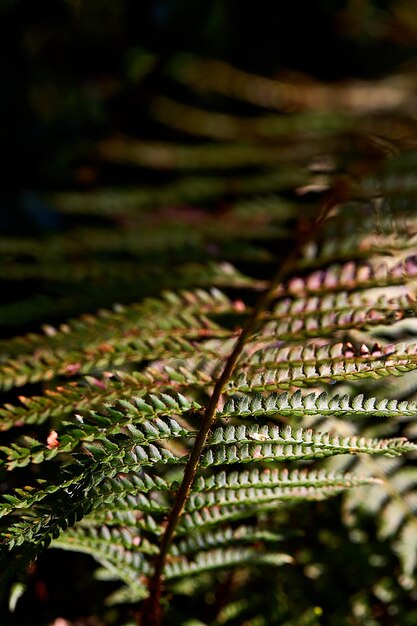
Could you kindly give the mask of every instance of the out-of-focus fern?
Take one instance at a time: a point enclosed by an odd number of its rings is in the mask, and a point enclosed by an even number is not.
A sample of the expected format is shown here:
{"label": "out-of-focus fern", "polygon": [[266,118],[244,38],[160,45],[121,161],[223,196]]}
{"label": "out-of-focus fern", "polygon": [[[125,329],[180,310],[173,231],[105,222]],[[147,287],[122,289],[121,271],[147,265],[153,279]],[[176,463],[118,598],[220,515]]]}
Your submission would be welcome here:
{"label": "out-of-focus fern", "polygon": [[[246,142],[235,145],[176,145],[110,138],[94,148],[99,158],[144,168],[175,171],[178,179],[146,188],[51,194],[48,199],[59,214],[101,220],[100,227],[79,228],[41,241],[18,238],[4,240],[1,282],[38,282],[80,294],[74,313],[103,303],[103,287],[124,303],[56,326],[46,323],[41,332],[0,340],[0,388],[10,394],[0,410],[0,477],[4,487],[0,502],[0,566],[5,590],[48,545],[93,555],[102,567],[97,576],[121,582],[110,603],[142,603],[142,624],[159,624],[148,597],[155,599],[154,575],[161,553],[163,584],[175,600],[166,613],[167,623],[184,623],[192,617],[206,619],[208,624],[289,623],[284,609],[279,613],[267,588],[264,607],[258,596],[248,604],[251,580],[261,581],[265,570],[279,589],[281,567],[292,577],[301,565],[312,579],[320,568],[312,559],[328,549],[316,526],[308,528],[308,512],[338,511],[339,500],[324,505],[328,498],[344,493],[343,516],[353,539],[373,514],[380,537],[391,542],[396,581],[406,590],[415,589],[417,477],[411,462],[417,453],[415,440],[417,342],[401,325],[414,323],[416,312],[416,216],[401,196],[402,166],[377,170],[364,158],[363,170],[351,172],[340,145],[355,129],[355,118],[339,111],[331,123],[321,112],[345,93],[314,85],[312,114],[287,115],[296,95],[287,84],[255,78],[219,64],[224,75],[242,79],[234,91],[218,75],[199,86],[235,98],[249,93],[244,85],[259,85],[250,103],[281,109],[280,117],[253,116],[253,123],[233,122],[233,116],[175,108],[159,95],[152,113],[159,121],[192,134]],[[180,505],[171,542],[164,542],[190,461],[211,401],[248,318],[254,322],[222,387],[208,435],[196,459],[192,483]],[[175,597],[201,597],[218,584],[227,586],[227,597],[212,616],[179,614]],[[312,144],[293,159],[274,142],[298,128],[313,136]],[[183,57],[165,68],[166,75],[192,86],[199,80],[195,64]],[[390,85],[391,109],[402,110],[409,93],[408,82]],[[302,604],[297,624],[315,624],[320,609]],[[52,302],[53,293],[40,300],[28,298],[38,316]],[[293,534],[299,532],[313,556],[300,553]],[[319,549],[310,547],[302,532],[318,533]],[[269,283],[272,264],[285,269]],[[200,174],[181,177],[181,170],[200,170]],[[300,110],[305,108],[302,89],[297,97]],[[219,175],[200,176],[206,170],[219,170]],[[271,131],[271,145],[259,143]],[[203,209],[191,204],[217,201]],[[407,190],[416,189],[411,174]]]}

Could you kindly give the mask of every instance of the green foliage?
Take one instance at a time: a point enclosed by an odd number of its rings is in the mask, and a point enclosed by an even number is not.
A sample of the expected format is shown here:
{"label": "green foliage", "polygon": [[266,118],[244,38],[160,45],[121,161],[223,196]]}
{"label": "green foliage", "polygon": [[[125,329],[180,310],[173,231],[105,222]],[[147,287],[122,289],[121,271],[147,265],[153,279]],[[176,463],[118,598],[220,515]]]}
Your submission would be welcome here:
{"label": "green foliage", "polygon": [[[353,624],[372,611],[372,594],[378,593],[388,607],[415,595],[417,474],[413,464],[417,451],[415,440],[417,346],[415,334],[416,218],[407,203],[397,202],[404,174],[394,162],[391,175],[369,167],[349,185],[335,165],[317,175],[304,161],[342,142],[355,119],[342,112],[330,120],[321,113],[253,117],[252,124],[233,124],[233,116],[183,110],[160,97],[152,111],[155,117],[188,133],[232,141],[234,132],[244,144],[165,145],[127,140],[102,142],[97,148],[100,158],[161,170],[175,170],[178,179],[148,188],[53,194],[48,198],[62,215],[100,216],[107,227],[73,228],[71,238],[56,234],[48,243],[19,237],[5,242],[2,281],[30,281],[34,277],[81,293],[74,313],[101,303],[103,285],[124,302],[93,314],[82,314],[60,325],[45,324],[42,331],[0,340],[0,388],[9,394],[0,410],[0,477],[4,486],[0,502],[0,523],[2,588],[15,604],[15,591],[30,564],[49,546],[92,555],[101,567],[96,576],[119,582],[108,603],[121,606],[145,601],[167,524],[211,394],[248,316],[252,314],[274,263],[286,270],[256,319],[256,328],[243,347],[235,369],[226,382],[163,568],[164,585],[172,600],[166,612],[167,623],[248,624],[319,624],[322,608],[300,591],[300,577],[325,587],[335,546],[343,569],[348,538],[360,544],[355,563],[365,570],[363,591],[344,580],[350,604],[340,623]],[[238,99],[258,84],[250,103],[262,106],[266,87],[276,96],[272,108],[287,110],[295,91],[273,79],[260,79],[222,64],[202,88]],[[319,137],[290,166],[274,144],[282,135],[302,131]],[[198,81],[198,63],[180,57],[165,68],[166,75],[189,86]],[[307,237],[330,195],[337,195],[328,218],[314,237]],[[231,206],[196,208],[189,204],[226,197]],[[225,596],[207,617],[203,608],[210,594]],[[219,176],[182,175],[181,170],[219,170]],[[228,93],[228,76],[240,77],[235,93]],[[35,311],[43,313],[45,302],[28,298]],[[249,168],[250,174],[223,175],[222,171]],[[373,566],[383,548],[384,572]],[[101,257],[104,252],[122,256],[112,263]],[[380,214],[382,190],[388,213]],[[408,191],[415,189],[415,177],[408,176]],[[258,142],[270,132],[271,146]],[[188,614],[183,599],[195,602]],[[93,280],[91,294],[82,281]],[[302,197],[317,192],[313,202]]]}

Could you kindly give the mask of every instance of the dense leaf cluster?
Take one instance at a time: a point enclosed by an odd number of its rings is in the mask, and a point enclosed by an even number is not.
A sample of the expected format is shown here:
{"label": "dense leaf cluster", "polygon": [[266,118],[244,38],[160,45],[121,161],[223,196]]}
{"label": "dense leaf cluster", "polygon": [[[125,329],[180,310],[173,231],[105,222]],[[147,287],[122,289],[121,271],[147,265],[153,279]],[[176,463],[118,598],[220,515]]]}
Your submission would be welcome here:
{"label": "dense leaf cluster", "polygon": [[[57,325],[45,324],[43,331],[1,340],[0,389],[10,394],[0,409],[0,476],[4,487],[0,502],[0,568],[4,592],[24,578],[26,569],[48,546],[91,554],[102,567],[97,574],[120,584],[108,603],[136,608],[151,594],[150,581],[183,475],[213,391],[247,319],[256,311],[255,324],[224,387],[163,567],[164,590],[173,599],[166,611],[166,623],[211,624],[320,624],[321,607],[302,590],[303,581],[317,581],[317,591],[328,573],[332,545],[344,553],[341,536],[358,542],[357,555],[339,559],[366,569],[363,591],[344,581],[349,603],[342,616],[346,624],[374,623],[374,593],[388,611],[415,598],[417,473],[412,461],[416,456],[416,251],[417,223],[408,192],[416,190],[412,152],[377,169],[371,158],[354,180],[336,150],[352,137],[352,117],[342,111],[337,125],[324,131],[315,112],[309,117],[256,116],[247,126],[243,144],[159,145],[127,140],[103,143],[98,149],[102,158],[132,162],[139,167],[176,170],[177,179],[159,187],[51,195],[57,213],[88,216],[95,226],[52,236],[45,253],[36,239],[7,239],[4,280],[41,280],[80,286],[80,310],[88,301],[99,304],[100,284],[119,286],[124,304]],[[295,93],[286,83],[256,77],[220,63],[216,74],[208,73],[207,62],[180,58],[165,68],[167,78],[235,99],[250,94],[251,105],[264,106],[265,88],[275,96],[270,108],[284,109]],[[160,97],[151,113],[184,132],[231,142],[231,132],[241,133],[230,114],[184,111]],[[299,125],[315,138],[307,149],[299,137],[300,154],[289,166],[280,152],[279,136]],[[234,170],[245,167],[250,173],[218,176],[181,176],[182,169]],[[343,94],[313,87],[329,106]],[[268,280],[272,263],[287,268],[275,283]],[[191,206],[227,196],[228,207]],[[269,288],[271,296],[264,306],[256,310],[259,293]],[[29,303],[38,317],[46,307],[35,296]],[[316,164],[323,150],[341,163]],[[272,128],[271,145],[258,142],[266,128]],[[314,226],[329,201],[331,209],[319,229]],[[185,595],[196,603],[189,614],[180,601]],[[121,255],[114,264],[102,259],[102,251]],[[131,290],[137,282],[140,302],[131,304]],[[397,100],[401,111],[408,93],[406,84]],[[94,221],[98,214],[108,223],[101,229]],[[94,286],[87,300],[86,276]],[[208,80],[199,84],[199,66]],[[284,578],[291,580],[293,589],[285,589]],[[392,566],[394,574],[379,571]]]}

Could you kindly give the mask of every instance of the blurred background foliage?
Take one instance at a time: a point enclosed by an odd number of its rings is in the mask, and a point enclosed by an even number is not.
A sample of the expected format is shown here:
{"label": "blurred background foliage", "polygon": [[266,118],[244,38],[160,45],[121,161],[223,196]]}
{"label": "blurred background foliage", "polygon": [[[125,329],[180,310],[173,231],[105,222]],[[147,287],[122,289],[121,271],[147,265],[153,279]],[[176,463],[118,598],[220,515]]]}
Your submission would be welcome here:
{"label": "blurred background foliage", "polygon": [[[415,171],[416,112],[417,6],[406,0],[294,0],[250,2],[246,0],[36,0],[0,0],[0,109],[3,159],[0,198],[0,332],[3,337],[37,329],[41,323],[52,323],[117,302],[131,302],[164,289],[213,284],[242,286],[245,280],[224,261],[263,281],[296,237],[295,227],[313,210],[335,176],[366,179],[366,190],[384,187],[396,202],[413,203],[417,187]],[[261,574],[253,580],[254,598],[266,606],[278,625],[416,625],[415,592],[391,576],[398,562],[385,544],[375,540],[376,529],[368,519],[369,533],[358,536],[339,525],[339,510],[322,510],[319,504],[291,511],[299,534],[293,540],[297,563],[284,581],[279,571],[271,569],[267,591]],[[97,613],[91,624],[121,624],[121,614],[115,608],[103,608],[103,592],[90,575],[95,566],[89,557],[62,556],[51,550],[31,574],[29,587],[10,623],[23,625],[30,611],[37,625],[51,623],[60,615],[70,619]],[[247,598],[241,598],[235,616],[220,614],[218,624],[252,624],[245,616]],[[202,606],[200,596],[193,601],[191,589],[183,588],[176,601],[195,603],[196,615]],[[393,154],[397,159],[375,179],[374,175]],[[207,588],[204,611],[215,601]],[[230,580],[221,582],[226,593]],[[268,79],[257,83],[256,74]]]}
{"label": "blurred background foliage", "polygon": [[400,63],[412,63],[417,49],[417,12],[413,4],[404,0],[357,0],[272,2],[264,1],[255,6],[252,2],[215,0],[207,2],[156,0],[89,0],[57,1],[1,0],[0,10],[2,81],[1,114],[6,134],[3,151],[7,158],[6,181],[12,187],[63,185],[108,181],[109,171],[86,171],[88,159],[83,158],[82,143],[116,131],[158,137],[165,131],[158,126],[151,126],[144,111],[144,77],[175,53],[187,51],[200,55],[222,59],[246,70],[269,75],[285,70],[305,73],[321,79],[335,80],[352,77],[374,78],[395,70]]}
{"label": "blurred background foliage", "polygon": [[[235,242],[236,223],[257,204],[263,205],[263,236],[271,237],[269,207],[279,205],[281,236],[289,233],[283,226],[295,185],[309,182],[304,167],[318,154],[339,153],[336,169],[361,170],[364,160],[414,144],[413,78],[417,48],[417,12],[413,4],[404,0],[336,0],[276,2],[164,0],[0,0],[1,61],[0,117],[2,121],[3,183],[0,195],[1,270],[0,331],[5,336],[118,301],[128,302],[172,284],[188,284],[189,267],[183,261],[220,260],[252,262],[260,256],[248,244],[255,224],[247,222],[245,251]],[[356,95],[354,79],[375,80],[398,72],[406,84],[379,84],[375,116],[362,118],[368,97],[366,84]],[[385,101],[399,96],[401,104],[384,116]],[[229,237],[219,234],[218,218],[229,219]],[[163,269],[162,250],[173,272],[173,281]],[[256,74],[272,78],[272,83],[256,84]],[[360,110],[350,114],[348,103],[356,100]],[[223,60],[224,64],[211,65],[203,59]],[[379,137],[394,137],[394,146]],[[283,92],[278,81],[289,82]]]}

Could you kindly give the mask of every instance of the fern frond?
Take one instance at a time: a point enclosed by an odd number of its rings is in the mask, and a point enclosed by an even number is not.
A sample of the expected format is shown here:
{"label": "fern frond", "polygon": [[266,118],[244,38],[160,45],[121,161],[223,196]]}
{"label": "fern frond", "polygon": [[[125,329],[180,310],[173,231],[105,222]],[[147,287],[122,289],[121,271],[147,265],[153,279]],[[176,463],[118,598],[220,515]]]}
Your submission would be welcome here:
{"label": "fern frond", "polygon": [[[117,444],[110,442],[109,437],[118,434],[124,434],[128,431],[132,443],[146,444],[160,439],[183,436],[188,432],[171,418],[160,419],[156,417],[150,422],[145,419],[145,415],[150,410],[157,414],[158,410],[138,398],[137,405],[142,407],[142,412],[131,403],[127,403],[127,410],[136,413],[138,422],[134,427],[131,418],[119,411],[108,408],[107,413],[111,418],[95,414],[90,420],[81,420],[75,424],[68,424],[59,435],[59,444],[51,449],[43,443],[26,437],[23,445],[14,444],[10,447],[4,446],[0,447],[3,459],[0,458],[0,466],[12,471],[15,467],[24,467],[30,463],[40,463],[52,459],[58,454],[64,454],[72,452],[82,445],[88,450],[91,455],[100,458],[108,452],[116,452],[118,448]],[[164,406],[155,396],[156,401],[160,403],[159,411],[165,415],[171,413],[178,413],[178,410]],[[183,405],[182,412],[189,410]]]}
{"label": "fern frond", "polygon": [[43,334],[30,334],[1,342],[0,347],[3,357],[28,355],[40,348],[43,352],[63,350],[67,352],[89,344],[96,345],[98,335],[103,342],[119,341],[126,336],[136,336],[140,333],[149,333],[159,330],[173,331],[177,328],[192,328],[197,320],[194,316],[216,315],[233,312],[234,308],[229,298],[218,289],[214,288],[208,291],[199,288],[192,291],[172,292],[164,292],[161,298],[148,298],[142,303],[125,306],[119,305],[113,310],[101,310],[97,316],[85,315],[70,321],[59,328],[45,325]]}
{"label": "fern frond", "polygon": [[[180,537],[197,532],[203,532],[218,526],[251,518],[254,514],[275,513],[285,505],[279,503],[274,499],[270,499],[266,498],[264,502],[260,502],[254,506],[232,504],[220,506],[216,505],[185,513],[181,517],[177,529],[177,536]],[[337,490],[331,489],[327,490],[325,488],[310,493],[310,499],[315,501],[329,498],[337,494]],[[305,495],[301,496],[301,491],[299,494],[301,500],[306,499],[308,493],[306,489]]]}
{"label": "fern frond", "polygon": [[253,462],[253,460],[287,460],[320,458],[337,454],[365,453],[370,454],[385,454],[392,456],[417,449],[415,445],[402,438],[386,440],[367,439],[363,437],[340,437],[336,435],[322,434],[300,428],[293,429],[289,426],[282,427],[274,426],[240,426],[217,427],[208,440],[207,449],[202,458],[201,462],[203,466],[226,464],[237,462]]}
{"label": "fern frond", "polygon": [[239,525],[237,528],[226,527],[218,530],[209,530],[194,534],[189,537],[182,536],[173,543],[170,550],[171,556],[184,555],[210,549],[223,547],[227,547],[238,544],[248,544],[260,542],[277,544],[282,540],[282,536],[273,532],[265,530],[260,530],[252,526]]}
{"label": "fern frond", "polygon": [[[27,508],[48,499],[49,507],[54,507],[54,500],[60,494],[66,503],[72,504],[71,511],[77,504],[82,510],[98,506],[105,501],[109,502],[108,483],[104,483],[102,490],[96,490],[94,497],[91,490],[106,479],[112,479],[117,473],[135,471],[140,467],[158,462],[164,463],[177,463],[182,461],[181,456],[175,456],[169,449],[155,446],[153,442],[192,436],[188,431],[171,418],[156,419],[151,422],[142,419],[142,423],[137,425],[115,422],[115,418],[121,418],[123,414],[111,411],[112,419],[94,415],[99,425],[95,427],[90,424],[75,426],[69,424],[67,433],[62,434],[59,448],[50,449],[36,440],[27,440],[27,446],[2,447],[2,467],[11,470],[17,467],[24,467],[30,463],[40,463],[53,457],[60,453],[67,453],[78,447],[77,462],[66,468],[59,480],[44,487],[23,489],[16,490],[15,494],[2,496],[5,503],[0,505],[1,516],[12,514],[17,508]],[[166,484],[157,480],[153,484],[160,487]],[[116,498],[120,496],[120,488],[112,494]],[[38,528],[43,534],[47,526]],[[33,539],[33,534],[29,524],[28,531]],[[131,485],[129,481],[126,489],[128,494]],[[59,521],[55,520],[53,524],[59,528]],[[19,533],[22,538],[24,534],[21,527]],[[45,514],[49,520],[48,506]],[[150,480],[143,478],[141,482]]]}
{"label": "fern frond", "polygon": [[335,472],[330,472],[323,468],[318,470],[296,469],[290,471],[286,468],[281,470],[277,468],[260,470],[256,469],[228,472],[222,471],[205,478],[201,476],[196,479],[192,490],[195,496],[200,492],[204,493],[219,490],[231,489],[236,490],[240,489],[275,488],[289,488],[340,486],[350,487],[354,484],[361,484],[362,480],[374,482],[374,478],[366,477],[362,478],[354,475]]}
{"label": "fern frond", "polygon": [[[50,449],[38,441],[26,439],[25,444],[2,448],[4,468],[25,467],[29,463],[41,463],[62,453],[77,451],[77,465],[72,465],[68,476],[63,475],[57,483],[42,488],[16,491],[14,495],[5,496],[1,510],[2,516],[9,516],[19,509],[28,510],[28,517],[8,526],[2,540],[12,549],[29,544],[31,550],[20,553],[20,560],[30,558],[64,530],[93,511],[105,506],[108,513],[117,513],[139,511],[143,514],[160,514],[166,511],[166,505],[141,493],[133,495],[131,491],[144,487],[143,491],[168,491],[172,488],[164,481],[143,477],[127,479],[116,477],[121,473],[136,471],[140,467],[184,462],[183,451],[178,457],[168,448],[162,446],[164,440],[189,438],[194,434],[169,416],[188,412],[200,406],[180,396],[174,397],[162,393],[159,397],[151,395],[151,403],[139,397],[133,402],[121,401],[117,409],[109,407],[101,414],[92,412],[89,417],[64,426],[56,448]],[[396,455],[416,448],[403,438],[380,440],[351,437],[346,438],[332,437],[299,429],[242,425],[216,428],[213,432],[201,460],[202,467],[217,464],[266,460],[308,459],[344,453],[360,453]],[[240,518],[247,514],[242,507],[252,501],[255,488],[260,508],[268,510],[272,503],[283,498],[302,499],[327,497],[354,484],[355,480],[347,478],[335,481],[332,477],[314,485],[300,484],[267,486],[263,482],[259,487],[233,486],[234,478],[232,474],[230,489],[222,488],[195,494],[189,502],[194,519],[198,509],[222,510],[209,523],[216,524],[227,518]],[[257,485],[258,474],[246,474],[246,479],[250,476],[253,483]],[[196,526],[206,525],[205,518],[197,517]]]}
{"label": "fern frond", "polygon": [[[346,233],[341,234],[336,232],[330,237],[321,242],[313,242],[304,248],[304,257],[300,262],[300,268],[307,269],[313,269],[348,261],[354,259],[358,261],[369,259],[373,257],[389,257],[400,254],[409,255],[416,248],[417,240],[417,235],[410,236],[408,232],[392,234],[371,234],[365,225],[363,234],[353,231],[350,236]],[[378,227],[374,223],[374,228]],[[414,228],[410,224],[410,229]]]}
{"label": "fern frond", "polygon": [[[121,138],[112,138],[101,140],[97,147],[98,154],[103,160],[118,163],[123,163],[160,170],[227,170],[242,167],[266,167],[275,165],[279,162],[287,162],[288,156],[285,149],[273,145],[256,143],[224,143],[220,145],[209,143],[194,145],[144,141],[125,136]],[[278,127],[280,120],[281,126],[285,130],[285,120],[289,126],[297,123],[292,117],[289,121],[277,116],[274,120],[270,118],[266,119],[252,118],[252,127],[260,128],[268,126],[270,130]],[[245,120],[236,120],[243,128]],[[201,111],[203,115],[209,117],[210,113]],[[304,117],[299,123],[306,122]]]}
{"label": "fern frond", "polygon": [[[100,562],[114,575],[132,587],[136,596],[146,597],[146,589],[144,577],[150,573],[151,569],[143,553],[153,553],[149,543],[136,542],[134,534],[130,534],[128,529],[124,529],[123,533],[104,528],[100,533],[89,531],[83,533],[70,531],[65,538],[56,540],[53,545],[64,549],[79,550],[92,554]],[[248,564],[255,560],[258,564],[267,563],[268,559],[266,554],[259,559],[259,548],[243,547],[236,548],[231,547],[222,549],[213,549],[198,553],[193,560],[179,554],[172,557],[165,567],[164,573],[166,580],[172,580],[178,578],[225,567],[229,568],[241,564]],[[274,563],[278,564],[292,563],[292,559],[288,554],[274,554]],[[141,575],[144,583],[139,583]]]}
{"label": "fern frond", "polygon": [[247,195],[275,192],[305,183],[305,174],[302,169],[293,167],[280,173],[275,170],[248,175],[244,179],[240,176],[211,177],[185,176],[177,181],[158,187],[107,188],[92,192],[76,193],[77,192],[55,193],[48,196],[49,200],[56,210],[65,214],[76,215],[96,215],[112,217],[131,215],[135,216],[143,209],[148,210],[153,207],[174,206],[183,203],[192,204],[218,198],[223,196],[240,197]]}
{"label": "fern frond", "polygon": [[406,259],[394,265],[379,261],[378,263],[357,263],[352,261],[342,264],[335,264],[324,269],[316,270],[304,277],[293,277],[286,284],[279,287],[276,292],[276,296],[304,297],[312,295],[328,294],[341,291],[366,290],[374,288],[403,286],[415,280],[417,273],[417,267],[414,255],[409,255]]}
{"label": "fern frond", "polygon": [[119,528],[111,527],[104,525],[98,529],[91,526],[87,528],[78,526],[67,530],[65,534],[65,543],[71,543],[93,547],[97,547],[98,551],[102,553],[107,550],[111,550],[114,547],[121,550],[132,550],[136,553],[151,555],[156,553],[158,549],[157,545],[152,543],[145,537],[140,537],[135,527],[124,526]]}
{"label": "fern frond", "polygon": [[[162,372],[151,372],[147,370],[130,374],[120,372],[116,378],[106,379],[88,378],[86,386],[73,383],[54,390],[48,390],[44,396],[34,396],[30,398],[20,398],[24,406],[6,405],[0,409],[0,430],[6,430],[14,425],[41,423],[49,418],[66,416],[84,411],[87,407],[91,409],[106,402],[111,403],[117,400],[129,399],[138,394],[143,398],[149,388],[181,389],[184,385],[204,388],[212,382],[212,377],[197,369],[193,372],[180,368],[174,371],[167,367],[167,376]],[[285,416],[315,414],[351,417],[372,415],[403,420],[415,416],[416,401],[408,401],[399,402],[395,400],[342,396],[329,397],[325,394],[311,394],[303,397],[299,394],[289,395],[285,393],[280,395],[271,395],[264,399],[244,397],[236,401],[230,400],[218,417],[273,415],[281,415]],[[182,412],[186,405],[180,406],[177,400],[172,395],[164,399],[178,412]],[[151,401],[148,410],[150,416],[155,409]],[[169,404],[161,413],[167,412]],[[158,400],[164,402],[162,394]],[[198,404],[194,403],[193,407],[198,409]],[[229,393],[233,393],[233,389],[229,389]]]}
{"label": "fern frond", "polygon": [[[167,292],[163,300],[149,299],[142,305],[131,305],[112,312],[104,311],[100,318],[85,316],[57,330],[51,327],[45,328],[45,335],[33,335],[2,342],[2,350],[11,357],[0,363],[0,387],[6,389],[28,383],[51,379],[57,376],[72,376],[110,367],[119,367],[125,363],[158,359],[165,355],[176,356],[190,354],[205,347],[201,339],[232,336],[231,332],[219,326],[203,314],[196,314],[201,310],[211,315],[238,313],[235,305],[217,289],[210,292],[201,290],[185,291],[179,294]],[[199,345],[190,343],[191,340],[200,340]]]}
{"label": "fern frond", "polygon": [[[296,346],[256,351],[247,365],[242,366],[242,370],[228,386],[228,393],[271,391],[279,389],[288,389],[293,386],[304,387],[334,381],[343,381],[358,380],[367,378],[378,379],[393,375],[400,376],[405,372],[415,369],[417,356],[417,344],[396,344],[383,347],[376,345],[372,347],[363,346],[357,353],[351,344],[333,344]],[[253,373],[258,369],[260,373]]]}
{"label": "fern frond", "polygon": [[[394,541],[394,548],[400,559],[405,578],[402,582],[405,587],[412,587],[414,579],[413,577],[417,564],[417,530],[415,521],[409,522],[403,525],[399,533]],[[417,506],[413,508],[416,510]]]}
{"label": "fern frond", "polygon": [[266,486],[257,484],[246,487],[239,485],[238,489],[233,488],[229,485],[227,489],[219,489],[191,495],[186,505],[185,510],[190,513],[213,506],[226,507],[233,505],[251,505],[249,513],[252,514],[258,507],[262,507],[263,503],[274,502],[278,505],[279,502],[287,500],[293,501],[300,500],[322,499],[339,493],[348,488],[374,482],[369,478],[357,478],[339,477],[338,481],[322,480],[320,484],[310,485],[289,484],[284,486]]}
{"label": "fern frond", "polygon": [[85,531],[84,536],[79,530],[74,534],[69,533],[53,541],[53,546],[72,551],[79,551],[91,554],[97,561],[103,565],[106,569],[114,578],[122,581],[129,586],[132,595],[137,599],[141,599],[147,596],[146,581],[145,576],[150,573],[150,566],[143,553],[135,544],[132,549],[127,549],[124,545],[117,542],[113,545],[109,539],[112,535],[110,530],[107,528],[107,539],[101,539],[96,531]]}
{"label": "fern frond", "polygon": [[331,294],[321,297],[299,298],[295,300],[286,298],[278,303],[271,314],[271,318],[279,321],[266,324],[262,330],[262,334],[288,341],[298,341],[310,337],[323,337],[327,335],[333,335],[337,332],[355,329],[362,329],[377,325],[390,325],[406,317],[413,317],[415,313],[415,302],[406,294],[395,298],[377,297],[373,302],[369,296],[365,297],[360,293],[354,293],[341,292],[336,295]]}
{"label": "fern frond", "polygon": [[417,404],[416,400],[404,401],[381,399],[373,397],[366,397],[362,394],[351,396],[347,394],[330,396],[325,392],[308,394],[303,396],[299,390],[290,395],[286,392],[280,394],[274,393],[263,396],[258,394],[251,397],[246,396],[228,399],[222,410],[216,416],[225,418],[234,417],[285,416],[294,416],[303,417],[309,415],[317,415],[355,418],[372,416],[392,418],[400,420],[415,416],[417,411]]}
{"label": "fern frond", "polygon": [[116,507],[99,507],[88,514],[76,524],[81,527],[89,528],[91,527],[100,528],[104,525],[118,528],[128,526],[137,528],[138,533],[145,532],[147,536],[151,536],[160,537],[163,533],[161,516],[153,515],[149,513],[142,513],[139,506],[134,510],[129,510],[127,500],[121,500],[124,504],[124,509],[121,510]]}
{"label": "fern frond", "polygon": [[146,360],[153,361],[162,358],[168,354],[182,358],[193,355],[196,351],[217,356],[218,352],[202,343],[192,342],[189,340],[213,337],[229,337],[233,335],[229,331],[201,329],[188,329],[175,333],[167,331],[161,333],[159,337],[152,336],[148,339],[137,339],[129,337],[112,342],[112,345],[99,343],[90,347],[65,353],[53,352],[20,358],[11,359],[0,365],[0,387],[5,390],[31,383],[50,380],[58,376],[69,377],[81,374],[87,374],[98,370],[102,370],[112,367],[116,368],[128,363],[136,363]]}
{"label": "fern frond", "polygon": [[209,385],[212,381],[211,377],[199,371],[188,371],[183,368],[177,375],[170,377],[168,373],[172,368],[167,367],[161,371],[148,367],[141,372],[129,372],[118,371],[99,377],[88,376],[80,382],[73,381],[65,385],[61,385],[57,388],[47,389],[44,396],[18,397],[22,405],[15,405],[7,404],[0,408],[0,431],[7,430],[16,425],[20,426],[24,424],[40,424],[51,418],[56,428],[64,417],[94,409],[105,404],[113,404],[118,401],[129,400],[133,397],[143,397],[152,390],[161,393],[163,389],[172,392],[180,391],[184,386],[197,387],[203,387]]}
{"label": "fern frond", "polygon": [[345,520],[350,526],[355,522],[357,514],[368,514],[377,520],[379,537],[383,540],[390,539],[401,560],[403,571],[406,577],[411,577],[417,566],[417,558],[416,553],[413,549],[417,532],[417,471],[415,467],[406,465],[399,459],[391,459],[390,463],[372,462],[368,461],[356,462],[357,467],[361,466],[361,470],[378,476],[382,481],[380,485],[372,485],[366,493],[359,489],[355,499],[347,496],[344,502],[344,514]]}
{"label": "fern frond", "polygon": [[326,147],[329,151],[334,145],[331,135],[332,131],[348,130],[353,122],[347,117],[342,114],[332,113],[322,114],[313,112],[289,116],[275,115],[271,114],[253,117],[232,115],[227,113],[210,111],[160,95],[153,98],[149,111],[151,116],[159,122],[169,127],[195,137],[215,139],[226,143],[234,140],[250,142],[264,141],[279,141],[283,136],[309,132],[315,137],[311,145],[298,143],[296,151],[287,144],[280,146],[280,160],[290,159],[292,163],[307,158],[315,156],[320,147]]}
{"label": "fern frond", "polygon": [[[209,614],[198,617],[208,624],[292,624],[282,598],[296,599],[296,621],[299,626],[320,621],[311,602],[300,593],[299,572],[321,593],[327,581],[320,577],[336,554],[333,547],[346,540],[345,529],[337,527],[339,503],[346,523],[359,529],[366,515],[375,518],[375,538],[355,552],[356,568],[371,560],[377,537],[385,541],[377,550],[385,555],[384,572],[371,565],[362,585],[385,603],[379,580],[389,567],[390,583],[411,587],[416,567],[417,470],[412,466],[416,456],[417,282],[416,157],[411,153],[383,163],[383,157],[403,147],[403,133],[416,130],[411,114],[414,78],[384,79],[374,86],[351,80],[339,85],[256,76],[222,62],[175,56],[161,65],[153,54],[145,58],[158,80],[147,81],[149,116],[189,137],[181,143],[123,138],[90,142],[94,162],[127,164],[158,183],[84,188],[88,191],[44,194],[50,211],[65,227],[35,236],[0,237],[0,278],[6,286],[16,282],[11,301],[0,305],[6,333],[23,323],[30,329],[41,318],[51,322],[109,305],[110,298],[123,304],[15,339],[0,339],[0,390],[10,391],[0,411],[0,567],[3,589],[49,546],[91,554],[102,567],[100,578],[124,583],[111,601],[151,600],[143,609],[144,623],[155,625],[162,588],[178,594],[216,597]],[[166,621],[192,625],[177,599]],[[243,100],[240,116],[229,101],[227,114],[217,108],[225,97]],[[370,601],[370,610],[355,614],[353,622],[381,615]],[[160,81],[180,101],[151,92]],[[283,577],[272,569],[294,561],[298,564]],[[272,265],[279,267],[271,282],[258,277],[272,273]],[[266,566],[272,583],[266,586],[261,566]],[[381,108],[388,112],[371,117],[363,113]],[[219,140],[222,145],[198,141],[198,137]],[[238,567],[238,572],[222,577],[224,570]],[[324,501],[340,495],[327,510]],[[357,593],[347,603],[357,608]],[[188,98],[190,85],[200,92]],[[276,111],[267,115],[257,106]],[[256,585],[254,600],[247,592]]]}
{"label": "fern frond", "polygon": [[270,563],[273,561],[275,565],[282,565],[287,563],[291,563],[293,559],[288,554],[262,554],[258,548],[228,548],[199,553],[194,560],[189,560],[184,557],[176,557],[175,561],[167,563],[164,573],[167,580],[171,580],[180,577],[192,575],[217,569],[231,568],[237,565],[248,565],[252,563],[259,565]]}
{"label": "fern frond", "polygon": [[[319,82],[293,83],[287,80],[259,76],[232,66],[226,62],[213,59],[196,58],[191,55],[183,54],[173,58],[166,71],[179,82],[191,87],[197,91],[211,91],[268,109],[298,111],[303,109],[334,112],[338,110],[356,112],[371,112],[380,108],[383,102],[384,109],[397,109],[405,105],[412,96],[413,84],[412,78],[404,77],[399,82],[389,78],[372,83],[354,81],[334,87]],[[386,101],[388,87],[390,101]]]}

